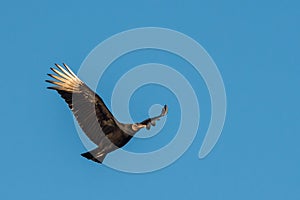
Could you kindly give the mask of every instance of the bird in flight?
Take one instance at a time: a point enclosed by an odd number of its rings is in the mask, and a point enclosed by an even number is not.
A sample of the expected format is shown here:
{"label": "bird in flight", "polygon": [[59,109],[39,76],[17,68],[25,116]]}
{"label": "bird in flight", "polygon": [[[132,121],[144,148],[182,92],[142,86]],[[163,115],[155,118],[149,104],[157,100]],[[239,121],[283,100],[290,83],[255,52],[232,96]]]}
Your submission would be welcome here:
{"label": "bird in flight", "polygon": [[117,149],[122,147],[129,142],[129,141],[140,129],[145,128],[149,130],[151,126],[155,126],[157,120],[166,115],[169,109],[166,104],[162,109],[161,114],[155,117],[147,119],[139,123],[125,124],[118,121],[112,114],[106,106],[101,97],[94,92],[82,81],[76,76],[66,64],[63,64],[63,67],[57,64],[55,64],[57,68],[50,68],[55,74],[47,74],[55,80],[45,80],[53,85],[47,88],[57,91],[67,104],[73,113],[78,123],[83,131],[93,143],[97,145],[97,148],[81,154],[81,156],[98,163],[102,163],[107,154]]}

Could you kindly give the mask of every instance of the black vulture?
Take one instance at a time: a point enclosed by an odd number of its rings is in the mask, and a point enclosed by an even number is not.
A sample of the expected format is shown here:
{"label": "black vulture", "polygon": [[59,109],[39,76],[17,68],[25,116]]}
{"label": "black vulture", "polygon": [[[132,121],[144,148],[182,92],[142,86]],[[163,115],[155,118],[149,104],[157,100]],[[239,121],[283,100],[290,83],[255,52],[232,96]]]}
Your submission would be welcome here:
{"label": "black vulture", "polygon": [[57,80],[45,80],[54,85],[46,88],[56,90],[66,102],[73,113],[83,131],[93,143],[97,145],[97,148],[85,153],[81,153],[82,156],[95,162],[102,163],[107,154],[117,149],[122,147],[142,128],[146,128],[149,130],[151,126],[155,126],[156,121],[161,117],[167,114],[168,108],[166,105],[162,108],[161,114],[155,117],[147,119],[139,123],[129,124],[124,124],[118,121],[112,114],[106,106],[101,97],[94,92],[72,72],[70,68],[65,64],[62,66],[55,64],[57,68],[49,68],[56,74],[47,74]]}

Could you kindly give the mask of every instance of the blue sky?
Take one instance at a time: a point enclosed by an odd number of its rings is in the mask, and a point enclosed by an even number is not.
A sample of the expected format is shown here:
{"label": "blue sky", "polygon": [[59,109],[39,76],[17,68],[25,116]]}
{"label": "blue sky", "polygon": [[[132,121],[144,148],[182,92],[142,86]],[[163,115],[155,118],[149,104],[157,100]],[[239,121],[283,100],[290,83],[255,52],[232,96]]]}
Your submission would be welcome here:
{"label": "blue sky", "polygon": [[[184,199],[300,199],[300,146],[300,105],[299,80],[300,66],[299,58],[300,34],[300,6],[298,1],[208,1],[130,1],[102,3],[98,1],[79,2],[55,1],[29,1],[2,2],[0,9],[1,35],[0,51],[1,55],[1,132],[0,199],[7,199],[121,199],[154,199],[159,198]],[[83,159],[79,154],[86,150],[78,136],[70,112],[65,104],[56,93],[46,90],[47,85],[44,81],[54,63],[67,62],[74,71],[78,70],[84,59],[95,46],[112,35],[128,29],[146,26],[155,26],[169,28],[185,33],[200,43],[212,57],[218,66],[223,78],[226,89],[228,102],[226,123],[219,141],[209,156],[202,160],[198,160],[198,151],[209,123],[210,111],[209,95],[201,78],[194,75],[193,70],[181,72],[189,77],[201,101],[201,127],[193,144],[181,158],[166,168],[149,174],[130,174],[116,171],[105,166],[101,166]],[[141,88],[135,93],[129,105],[135,120],[142,120],[151,104],[168,102],[171,106],[166,127],[159,135],[148,140],[134,139],[125,148],[138,153],[159,148],[169,141],[178,127],[178,103],[170,92],[161,99],[149,94],[148,90],[163,91],[166,89],[155,86]],[[165,63],[180,69],[179,64],[188,65],[182,60],[166,53],[149,50],[130,54],[117,60],[100,83],[97,92],[109,103],[113,83],[123,70],[118,70],[118,65],[128,69],[138,64],[153,62]]]}

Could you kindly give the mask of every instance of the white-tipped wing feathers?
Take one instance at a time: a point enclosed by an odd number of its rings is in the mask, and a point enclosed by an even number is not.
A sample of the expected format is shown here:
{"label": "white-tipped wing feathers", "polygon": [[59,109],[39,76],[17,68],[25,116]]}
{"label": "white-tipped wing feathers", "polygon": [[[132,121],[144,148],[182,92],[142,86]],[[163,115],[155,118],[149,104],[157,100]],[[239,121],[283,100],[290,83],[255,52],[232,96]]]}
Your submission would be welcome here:
{"label": "white-tipped wing feathers", "polygon": [[102,142],[104,137],[119,128],[115,122],[113,116],[105,105],[102,99],[95,93],[83,82],[74,74],[68,66],[64,64],[64,68],[56,63],[57,69],[53,68],[50,69],[56,74],[47,74],[57,80],[45,80],[55,86],[48,87],[48,89],[52,89],[57,91],[66,102],[69,106],[77,120],[79,124],[82,129],[86,134],[94,143],[98,145]]}

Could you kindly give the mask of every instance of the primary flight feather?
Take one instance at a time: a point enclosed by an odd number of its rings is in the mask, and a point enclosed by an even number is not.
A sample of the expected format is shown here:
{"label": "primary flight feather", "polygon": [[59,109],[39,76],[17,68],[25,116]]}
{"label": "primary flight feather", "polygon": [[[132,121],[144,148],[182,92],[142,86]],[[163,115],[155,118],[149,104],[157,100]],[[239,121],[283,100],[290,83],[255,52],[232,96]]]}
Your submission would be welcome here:
{"label": "primary flight feather", "polygon": [[81,154],[84,157],[99,163],[102,163],[107,154],[115,150],[124,146],[134,135],[137,132],[142,128],[150,129],[151,125],[155,127],[155,122],[163,116],[167,114],[168,109],[166,105],[162,108],[161,114],[155,117],[147,119],[139,123],[127,124],[120,123],[112,114],[106,106],[102,99],[74,74],[69,67],[65,64],[62,66],[55,64],[57,68],[50,68],[55,74],[47,74],[55,80],[45,80],[52,84],[48,89],[56,90],[66,102],[73,113],[81,128],[91,141],[97,145],[97,148],[85,153]]}

